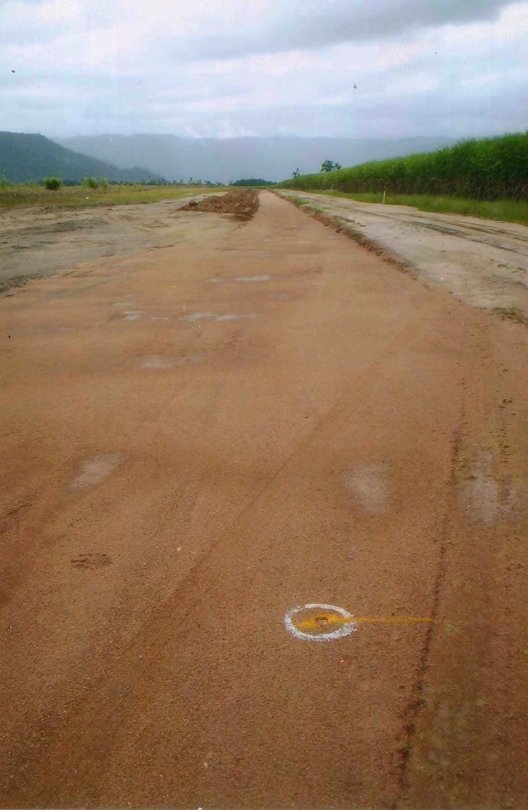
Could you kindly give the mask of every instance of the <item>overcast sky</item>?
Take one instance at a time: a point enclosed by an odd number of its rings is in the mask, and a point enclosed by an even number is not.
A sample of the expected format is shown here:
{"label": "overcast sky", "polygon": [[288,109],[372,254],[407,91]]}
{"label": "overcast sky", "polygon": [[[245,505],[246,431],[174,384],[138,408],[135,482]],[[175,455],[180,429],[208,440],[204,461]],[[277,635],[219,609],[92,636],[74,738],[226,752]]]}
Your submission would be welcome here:
{"label": "overcast sky", "polygon": [[170,133],[195,136],[282,135],[316,135],[387,138],[420,135],[447,135],[459,137],[528,129],[528,3],[497,0],[0,0],[0,130],[39,132],[52,136],[105,133]]}

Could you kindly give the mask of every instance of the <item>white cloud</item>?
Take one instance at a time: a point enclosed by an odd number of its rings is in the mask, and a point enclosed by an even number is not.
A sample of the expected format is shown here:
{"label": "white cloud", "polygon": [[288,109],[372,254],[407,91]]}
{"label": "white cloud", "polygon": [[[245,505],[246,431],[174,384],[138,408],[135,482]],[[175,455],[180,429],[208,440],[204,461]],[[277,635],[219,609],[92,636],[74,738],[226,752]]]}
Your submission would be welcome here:
{"label": "white cloud", "polygon": [[4,39],[0,64],[0,85],[3,101],[0,116],[1,129],[41,131],[52,135],[109,131],[135,132],[154,131],[213,135],[221,133],[277,133],[390,137],[414,134],[482,134],[525,126],[528,37],[528,1],[508,4],[501,0],[333,0],[207,0],[196,2],[157,0],[10,0],[1,4]]}

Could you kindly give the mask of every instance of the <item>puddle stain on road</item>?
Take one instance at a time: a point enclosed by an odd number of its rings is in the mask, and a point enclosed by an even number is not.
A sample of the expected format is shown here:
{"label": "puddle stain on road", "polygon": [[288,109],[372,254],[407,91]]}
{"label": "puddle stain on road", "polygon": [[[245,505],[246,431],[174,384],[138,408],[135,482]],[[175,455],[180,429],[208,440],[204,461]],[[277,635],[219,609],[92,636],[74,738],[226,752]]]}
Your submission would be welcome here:
{"label": "puddle stain on road", "polygon": [[272,277],[269,275],[256,275],[252,276],[244,276],[235,278],[234,281],[238,283],[254,283],[265,282],[270,281]]}
{"label": "puddle stain on road", "polygon": [[198,312],[194,313],[190,313],[181,317],[181,319],[191,323],[200,320],[211,320],[216,322],[244,320],[249,319],[253,319],[257,317],[256,313],[249,313],[245,314],[233,313],[220,314],[212,312]]}
{"label": "puddle stain on road", "polygon": [[252,276],[246,276],[231,278],[212,278],[208,279],[208,282],[213,283],[259,283],[273,280],[271,275],[254,275]]}
{"label": "puddle stain on road", "polygon": [[385,511],[391,496],[391,484],[389,480],[389,469],[387,463],[381,463],[361,465],[344,473],[344,484],[358,502],[364,513],[371,516],[379,514]]}
{"label": "puddle stain on road", "polygon": [[493,457],[491,451],[481,451],[470,465],[466,479],[461,482],[459,490],[462,504],[469,512],[471,517],[489,528],[495,524],[499,519],[508,515],[513,511],[516,504],[516,493],[514,483],[497,480],[493,470]]}
{"label": "puddle stain on road", "polygon": [[257,315],[253,313],[243,314],[233,314],[229,313],[227,314],[219,315],[214,318],[214,321],[218,322],[225,321],[233,321],[249,319],[254,319]]}
{"label": "puddle stain on road", "polygon": [[142,358],[139,362],[139,364],[142,368],[157,369],[165,369],[170,368],[174,366],[174,362],[169,358],[164,357],[160,355],[155,355]]}
{"label": "puddle stain on road", "polygon": [[121,454],[104,454],[87,460],[82,463],[80,471],[76,477],[72,480],[69,486],[70,490],[76,490],[88,488],[94,486],[107,478],[111,474],[121,461]]}
{"label": "puddle stain on road", "polygon": [[200,320],[206,319],[210,319],[215,317],[215,313],[211,312],[193,312],[180,317],[181,319],[189,322],[194,322]]}
{"label": "puddle stain on road", "polygon": [[154,355],[144,357],[139,360],[139,367],[151,369],[169,369],[198,363],[203,359],[201,355],[190,355],[186,357],[168,357],[161,355]]}

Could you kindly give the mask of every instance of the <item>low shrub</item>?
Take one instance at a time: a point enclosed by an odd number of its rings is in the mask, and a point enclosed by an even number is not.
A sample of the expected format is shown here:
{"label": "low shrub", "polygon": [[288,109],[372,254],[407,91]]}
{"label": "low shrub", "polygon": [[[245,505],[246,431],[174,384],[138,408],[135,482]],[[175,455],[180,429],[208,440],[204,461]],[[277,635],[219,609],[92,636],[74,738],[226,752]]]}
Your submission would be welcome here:
{"label": "low shrub", "polygon": [[51,190],[55,191],[62,187],[62,180],[57,177],[49,177],[44,179],[44,185],[47,190]]}

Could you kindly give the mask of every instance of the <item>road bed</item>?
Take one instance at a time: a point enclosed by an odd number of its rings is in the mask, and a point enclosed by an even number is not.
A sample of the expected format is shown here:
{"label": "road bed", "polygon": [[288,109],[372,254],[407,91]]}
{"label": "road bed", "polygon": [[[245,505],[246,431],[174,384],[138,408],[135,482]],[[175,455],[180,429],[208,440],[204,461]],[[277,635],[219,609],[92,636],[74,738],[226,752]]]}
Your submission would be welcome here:
{"label": "road bed", "polygon": [[523,807],[527,793],[527,728],[528,329],[497,318],[403,272],[274,195],[262,191],[258,213],[245,225],[212,213],[176,212],[172,246],[86,262],[70,274],[34,281],[0,301],[2,332],[2,575],[0,684],[0,803],[12,807],[193,807],[326,808]]}

